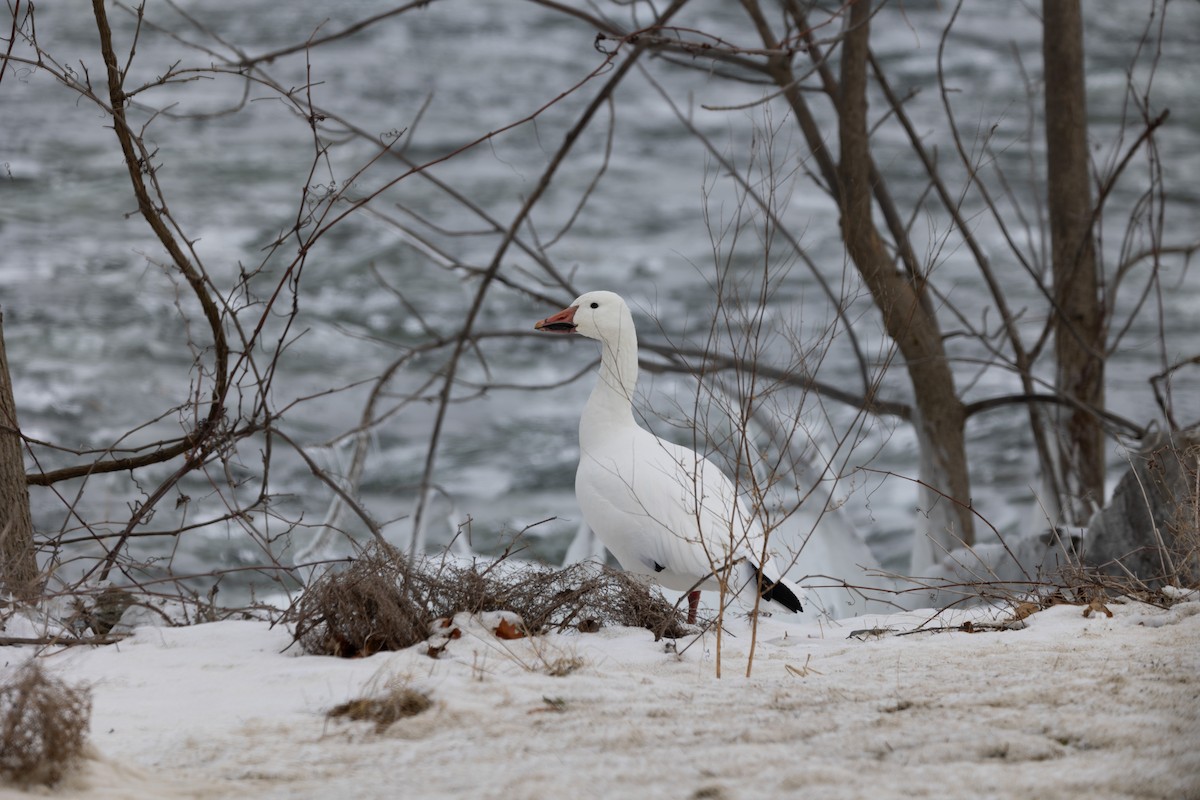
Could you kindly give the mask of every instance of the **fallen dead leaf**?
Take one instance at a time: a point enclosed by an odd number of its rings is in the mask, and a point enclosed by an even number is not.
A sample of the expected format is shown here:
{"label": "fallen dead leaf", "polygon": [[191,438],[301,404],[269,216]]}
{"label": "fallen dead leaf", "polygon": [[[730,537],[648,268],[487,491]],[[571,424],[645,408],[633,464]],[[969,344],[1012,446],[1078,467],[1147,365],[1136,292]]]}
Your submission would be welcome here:
{"label": "fallen dead leaf", "polygon": [[508,640],[515,639],[524,638],[525,634],[515,625],[507,619],[501,619],[494,632],[497,638]]}
{"label": "fallen dead leaf", "polygon": [[1029,616],[1043,609],[1039,604],[1030,602],[1021,602],[1013,610],[1011,620],[1022,620]]}

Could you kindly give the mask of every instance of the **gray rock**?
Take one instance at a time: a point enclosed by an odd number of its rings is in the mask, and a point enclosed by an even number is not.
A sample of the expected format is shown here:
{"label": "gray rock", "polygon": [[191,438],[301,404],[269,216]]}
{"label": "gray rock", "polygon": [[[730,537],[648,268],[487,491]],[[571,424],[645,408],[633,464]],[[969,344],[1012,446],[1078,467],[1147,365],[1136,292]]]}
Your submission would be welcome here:
{"label": "gray rock", "polygon": [[1083,544],[1083,563],[1104,573],[1127,577],[1131,574],[1153,589],[1169,584],[1196,583],[1200,578],[1200,531],[1197,527],[1199,503],[1197,477],[1200,472],[1200,428],[1186,431],[1162,434],[1147,440],[1145,450],[1131,458],[1132,465],[1115,488],[1111,502],[1091,518]]}

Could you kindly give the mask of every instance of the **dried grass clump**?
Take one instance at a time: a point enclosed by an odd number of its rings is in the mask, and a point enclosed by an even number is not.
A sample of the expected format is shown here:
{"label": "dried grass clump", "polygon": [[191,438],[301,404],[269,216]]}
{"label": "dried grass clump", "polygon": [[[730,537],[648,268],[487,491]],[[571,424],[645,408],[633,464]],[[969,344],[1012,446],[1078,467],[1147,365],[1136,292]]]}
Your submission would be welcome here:
{"label": "dried grass clump", "polygon": [[607,625],[649,628],[659,637],[679,637],[687,632],[679,612],[658,592],[629,576],[594,564],[578,564],[559,570],[504,561],[482,565],[429,560],[411,562],[394,548],[372,546],[347,569],[326,573],[308,588],[289,612],[295,638],[307,653],[352,657],[405,648],[426,640],[433,620],[464,612],[510,611],[520,615],[529,634],[562,630],[571,627],[590,632]]}
{"label": "dried grass clump", "polygon": [[560,631],[571,627],[592,632],[604,626],[642,627],[654,631],[658,637],[679,637],[686,632],[678,612],[659,592],[627,574],[592,563],[579,563],[561,569],[501,562],[481,568],[479,564],[465,566],[448,564],[439,569],[432,583],[434,596],[446,616],[458,611],[479,612],[505,610],[519,614],[532,634]]}
{"label": "dried grass clump", "polygon": [[422,596],[412,594],[421,587],[421,580],[415,580],[406,558],[394,548],[377,546],[370,549],[344,570],[327,572],[309,586],[290,610],[289,615],[294,623],[293,636],[307,653],[332,655],[347,658],[367,656],[379,651],[404,649],[427,638],[431,617]]}
{"label": "dried grass clump", "polygon": [[36,663],[30,662],[17,670],[10,679],[0,685],[0,778],[25,786],[38,784],[50,786],[58,782],[82,753],[86,743],[91,711],[90,690],[80,687],[73,687],[47,674]]}
{"label": "dried grass clump", "polygon": [[337,706],[327,713],[328,718],[339,718],[344,717],[354,721],[366,721],[375,723],[375,732],[380,735],[398,720],[418,715],[432,706],[432,700],[424,693],[406,686],[396,686],[387,691],[383,696],[371,698],[359,698]]}

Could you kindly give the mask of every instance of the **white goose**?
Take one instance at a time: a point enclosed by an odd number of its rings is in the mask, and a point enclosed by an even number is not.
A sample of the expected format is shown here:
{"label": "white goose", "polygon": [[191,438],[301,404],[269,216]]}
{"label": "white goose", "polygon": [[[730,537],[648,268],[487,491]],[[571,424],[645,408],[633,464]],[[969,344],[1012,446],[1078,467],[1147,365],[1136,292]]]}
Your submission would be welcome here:
{"label": "white goose", "polygon": [[765,557],[765,537],[757,520],[748,515],[738,501],[735,486],[717,466],[692,450],[658,438],[635,423],[632,402],[638,374],[638,345],[631,312],[622,298],[610,291],[586,292],[564,310],[534,324],[535,329],[551,333],[578,334],[601,341],[602,353],[599,378],[580,419],[580,460],[576,477],[576,494],[585,520],[626,571],[648,578],[671,590],[690,592],[688,622],[694,624],[700,589],[718,589],[723,579],[733,594],[754,586],[763,599],[795,612],[802,611],[800,600],[790,587],[761,570]]}

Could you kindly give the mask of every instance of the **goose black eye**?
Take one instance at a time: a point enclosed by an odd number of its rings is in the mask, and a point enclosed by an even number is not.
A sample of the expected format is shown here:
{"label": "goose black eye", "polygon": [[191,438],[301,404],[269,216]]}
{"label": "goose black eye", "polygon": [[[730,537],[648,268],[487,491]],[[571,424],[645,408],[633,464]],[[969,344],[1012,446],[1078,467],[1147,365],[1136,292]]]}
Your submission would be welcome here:
{"label": "goose black eye", "polygon": [[590,308],[595,309],[599,307],[599,305],[597,302],[593,302],[590,304]]}

